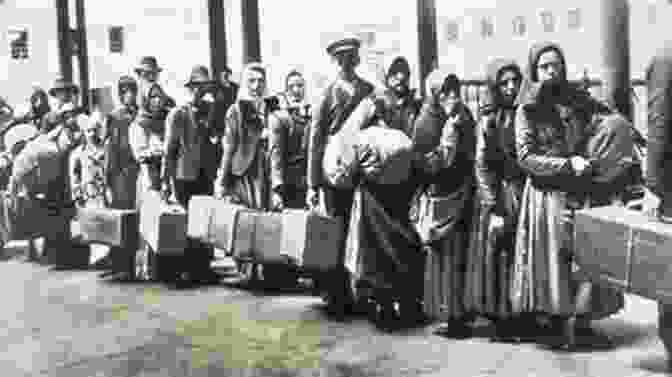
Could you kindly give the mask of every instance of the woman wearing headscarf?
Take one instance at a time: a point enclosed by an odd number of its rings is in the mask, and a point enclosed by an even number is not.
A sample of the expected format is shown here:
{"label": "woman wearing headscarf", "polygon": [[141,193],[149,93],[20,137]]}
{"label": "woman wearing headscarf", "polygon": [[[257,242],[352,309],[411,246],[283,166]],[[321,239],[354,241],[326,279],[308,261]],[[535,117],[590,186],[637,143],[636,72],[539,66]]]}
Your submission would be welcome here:
{"label": "woman wearing headscarf", "polygon": [[461,84],[459,78],[453,73],[438,70],[431,73],[427,80],[428,101],[423,105],[415,125],[413,135],[414,149],[421,157],[421,165],[424,172],[422,192],[417,207],[418,224],[426,255],[424,298],[424,310],[429,317],[441,319],[442,323],[434,332],[439,335],[454,337],[469,337],[469,329],[463,303],[464,297],[464,272],[471,202],[474,185],[475,121],[469,109],[460,101]]}
{"label": "woman wearing headscarf", "polygon": [[30,109],[26,114],[18,118],[13,121],[14,124],[29,123],[40,129],[42,122],[42,118],[52,110],[49,104],[49,98],[47,92],[41,88],[35,87],[29,99]]}
{"label": "woman wearing headscarf", "polygon": [[266,210],[271,207],[271,196],[274,202],[280,202],[280,195],[271,195],[269,188],[269,171],[267,155],[267,146],[268,130],[267,123],[269,114],[277,108],[277,101],[270,98],[265,98],[266,88],[266,69],[259,63],[251,63],[245,67],[242,77],[241,89],[237,101],[228,109],[225,134],[222,140],[223,154],[215,186],[216,190],[223,196],[229,196],[233,201],[254,209]]}
{"label": "woman wearing headscarf", "polygon": [[136,202],[136,208],[140,208],[140,204],[143,194],[149,190],[161,190],[161,162],[163,155],[163,151],[165,128],[165,122],[168,112],[166,105],[168,98],[162,88],[157,83],[146,88],[146,92],[141,99],[141,109],[129,129],[129,142],[134,159],[140,168],[137,181]]}
{"label": "woman wearing headscarf", "polygon": [[574,347],[574,334],[591,335],[593,345],[598,341],[590,326],[590,320],[604,318],[623,308],[623,296],[614,290],[589,283],[578,274],[572,260],[573,251],[571,225],[572,210],[589,206],[618,203],[625,187],[628,167],[635,153],[628,122],[593,99],[585,91],[568,84],[564,54],[558,45],[546,42],[534,45],[530,52],[527,76],[517,101],[516,128],[516,141],[518,161],[528,175],[523,194],[516,238],[511,297],[513,312],[518,313],[543,313],[551,318],[549,345],[567,349]]}
{"label": "woman wearing headscarf", "polygon": [[[271,192],[270,185],[268,151],[268,115],[277,109],[277,98],[266,98],[266,70],[261,63],[250,63],[244,69],[238,98],[227,112],[225,133],[222,139],[222,158],[215,182],[215,195],[221,197],[228,197],[231,201],[253,209],[264,210],[281,207],[283,199],[279,192]],[[248,278],[254,280],[259,276],[256,264],[238,264]]]}
{"label": "woman wearing headscarf", "polygon": [[135,207],[136,201],[136,186],[139,166],[136,161],[131,148],[129,134],[131,125],[138,113],[137,99],[138,91],[138,83],[129,76],[123,76],[119,79],[118,88],[119,106],[106,117],[105,128],[105,176],[109,194],[108,200],[111,208],[120,209],[131,209]]}
{"label": "woman wearing headscarf", "polygon": [[495,332],[492,341],[517,341],[518,332],[524,327],[522,321],[514,322],[511,316],[510,293],[510,281],[516,225],[518,220],[520,201],[525,180],[525,172],[519,165],[516,157],[514,124],[516,108],[515,103],[522,79],[522,72],[515,61],[507,59],[494,59],[487,67],[487,93],[486,98],[480,110],[481,114],[480,124],[477,135],[476,164],[477,192],[473,225],[469,247],[467,269],[465,306],[468,311],[487,317],[495,323]]}
{"label": "woman wearing headscarf", "polygon": [[308,129],[311,119],[311,112],[310,105],[305,102],[305,80],[302,74],[297,71],[293,70],[286,77],[286,91],[279,95],[280,108],[270,114],[268,120],[270,133],[269,138],[269,149],[271,190],[280,194],[283,200],[280,207],[295,208],[305,208],[307,185],[306,179],[307,165],[306,155],[308,138]]}

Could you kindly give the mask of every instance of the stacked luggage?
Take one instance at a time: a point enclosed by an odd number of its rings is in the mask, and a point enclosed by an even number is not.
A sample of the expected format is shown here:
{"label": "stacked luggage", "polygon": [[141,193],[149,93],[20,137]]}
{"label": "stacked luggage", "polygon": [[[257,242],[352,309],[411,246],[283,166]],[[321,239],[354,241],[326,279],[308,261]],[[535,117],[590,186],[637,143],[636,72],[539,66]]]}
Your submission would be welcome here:
{"label": "stacked luggage", "polygon": [[190,200],[187,233],[188,237],[213,245],[235,259],[239,267],[249,263],[262,265],[265,272],[264,276],[266,280],[282,283],[295,283],[298,275],[326,276],[343,264],[339,248],[341,243],[342,231],[337,221],[313,211],[293,209],[278,213],[253,210],[212,197],[204,196],[196,196]]}

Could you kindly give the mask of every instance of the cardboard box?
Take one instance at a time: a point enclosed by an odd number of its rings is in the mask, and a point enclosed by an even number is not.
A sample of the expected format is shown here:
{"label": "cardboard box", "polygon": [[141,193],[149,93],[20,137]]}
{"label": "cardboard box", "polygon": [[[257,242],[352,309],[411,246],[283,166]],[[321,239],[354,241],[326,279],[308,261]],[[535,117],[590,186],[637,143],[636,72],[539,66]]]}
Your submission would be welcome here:
{"label": "cardboard box", "polygon": [[600,281],[629,292],[648,298],[672,303],[672,225],[661,223],[638,212],[621,207],[609,206],[577,211],[575,218],[574,232],[575,236],[574,245],[576,261],[592,280]]}

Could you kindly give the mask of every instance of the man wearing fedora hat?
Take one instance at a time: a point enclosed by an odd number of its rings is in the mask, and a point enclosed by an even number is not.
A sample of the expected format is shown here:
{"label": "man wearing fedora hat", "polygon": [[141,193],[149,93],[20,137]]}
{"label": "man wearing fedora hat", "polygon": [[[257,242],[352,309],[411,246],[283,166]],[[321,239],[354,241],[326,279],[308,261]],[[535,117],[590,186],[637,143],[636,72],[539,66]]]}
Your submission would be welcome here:
{"label": "man wearing fedora hat", "polygon": [[59,77],[54,82],[52,88],[48,90],[49,95],[55,99],[55,105],[47,115],[43,117],[40,127],[40,132],[47,133],[64,122],[68,129],[76,130],[76,116],[82,113],[84,109],[76,107],[77,97],[79,94],[79,88],[71,82]]}
{"label": "man wearing fedora hat", "polygon": [[134,71],[138,77],[141,84],[141,86],[147,86],[158,81],[159,75],[163,70],[158,64],[156,57],[152,56],[143,56],[138,64],[134,69]]}
{"label": "man wearing fedora hat", "polygon": [[[215,98],[216,82],[212,80],[206,67],[198,65],[193,68],[188,81],[185,85],[191,96],[187,104],[172,109],[167,118],[162,169],[162,188],[165,196],[174,195],[180,205],[187,208],[192,195],[212,195],[218,160],[214,157],[216,145],[211,142],[211,128],[209,122],[209,117]],[[185,253],[186,260],[178,265],[184,266],[189,280],[209,281],[216,277],[210,268],[213,255],[213,249],[194,240],[188,247],[192,252]]]}
{"label": "man wearing fedora hat", "polygon": [[[350,115],[362,100],[373,92],[374,86],[357,75],[356,69],[360,62],[359,50],[361,43],[357,38],[347,38],[333,42],[327,47],[326,51],[338,65],[340,69],[337,79],[328,86],[323,93],[315,109],[314,116],[309,133],[307,160],[308,165],[307,178],[308,188],[306,199],[309,207],[317,207],[321,201],[319,195],[321,190],[323,205],[329,215],[340,218],[343,228],[347,231],[354,194],[353,189],[341,189],[330,186],[325,182],[322,162],[326,146],[330,138],[338,132]],[[337,291],[348,289],[347,285],[343,287],[331,287]],[[340,246],[343,253],[345,249],[345,236]],[[329,303],[336,303],[329,299],[331,295],[327,295]],[[341,284],[340,279],[333,279],[339,281],[334,284]],[[334,309],[341,310],[337,305]]]}
{"label": "man wearing fedora hat", "polygon": [[[154,84],[158,84],[160,74],[164,69],[158,65],[156,57],[152,56],[143,56],[138,64],[134,69],[134,71],[138,78],[140,93],[146,93],[146,90]],[[168,97],[166,107],[171,108],[177,106],[173,98]]]}

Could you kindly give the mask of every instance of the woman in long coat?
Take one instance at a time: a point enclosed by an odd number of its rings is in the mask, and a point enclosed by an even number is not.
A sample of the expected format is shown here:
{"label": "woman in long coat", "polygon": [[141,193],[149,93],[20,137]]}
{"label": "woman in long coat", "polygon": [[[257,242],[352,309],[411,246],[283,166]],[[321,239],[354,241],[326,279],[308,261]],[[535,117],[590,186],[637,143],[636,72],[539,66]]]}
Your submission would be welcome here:
{"label": "woman in long coat", "polygon": [[522,321],[517,323],[513,321],[510,302],[510,282],[515,234],[520,208],[520,201],[525,181],[525,172],[519,165],[516,157],[514,120],[516,111],[515,102],[522,79],[522,71],[514,60],[502,59],[495,59],[487,67],[487,96],[481,108],[480,126],[477,134],[476,167],[477,194],[473,225],[469,247],[467,269],[465,306],[468,311],[487,317],[495,323],[494,341],[518,341],[517,336],[523,325]]}
{"label": "woman in long coat", "polygon": [[590,327],[590,320],[603,318],[623,309],[623,295],[611,289],[590,284],[578,274],[572,260],[573,247],[572,243],[571,218],[574,209],[620,202],[627,178],[627,161],[635,155],[628,122],[593,99],[585,92],[571,86],[567,81],[564,55],[559,46],[551,43],[540,43],[533,46],[530,52],[527,76],[519,95],[516,122],[516,140],[518,161],[528,174],[524,190],[516,239],[512,288],[512,304],[514,313],[543,313],[551,317],[551,336],[548,340],[552,347],[573,348],[575,334],[596,335]]}
{"label": "woman in long coat", "polygon": [[418,205],[418,228],[425,246],[426,262],[424,296],[424,311],[431,318],[439,318],[442,322],[435,332],[443,336],[469,337],[464,304],[464,283],[465,255],[467,245],[471,203],[474,185],[475,121],[470,111],[460,100],[461,83],[456,75],[435,70],[427,79],[428,100],[421,110],[414,128],[414,149],[422,156],[420,164],[424,171],[423,183],[425,184]]}
{"label": "woman in long coat", "polygon": [[[266,98],[266,69],[259,63],[250,63],[244,69],[238,98],[227,112],[225,133],[222,139],[222,158],[215,182],[214,189],[217,196],[230,198],[232,202],[254,209],[265,210],[282,207],[283,199],[281,193],[270,191],[270,165],[268,147],[270,132],[268,125],[269,115],[278,108],[277,98]],[[258,264],[238,261],[238,268],[248,280],[255,281],[259,279]],[[275,153],[271,158],[280,158]]]}
{"label": "woman in long coat", "polygon": [[277,101],[272,101],[264,97],[266,90],[266,70],[260,63],[250,63],[244,71],[238,100],[229,108],[226,119],[226,129],[222,142],[223,154],[214,189],[222,196],[229,196],[234,201],[252,209],[266,210],[271,207],[271,196],[274,202],[282,203],[280,193],[270,193],[269,164],[267,151],[269,133],[267,124],[269,114],[277,108]]}
{"label": "woman in long coat", "polygon": [[115,110],[106,117],[105,132],[105,165],[106,182],[109,192],[108,198],[111,208],[120,209],[131,209],[135,207],[136,201],[136,190],[138,171],[139,167],[134,157],[130,142],[130,127],[138,113],[137,99],[138,89],[138,84],[132,77],[124,76],[118,82],[118,93],[120,104]]}
{"label": "woman in long coat", "polygon": [[137,180],[136,205],[138,209],[144,193],[149,190],[161,190],[161,184],[160,180],[162,151],[165,131],[165,122],[167,115],[166,105],[168,98],[162,88],[156,83],[147,88],[147,92],[141,97],[141,109],[129,128],[129,141],[133,156],[140,169]]}

